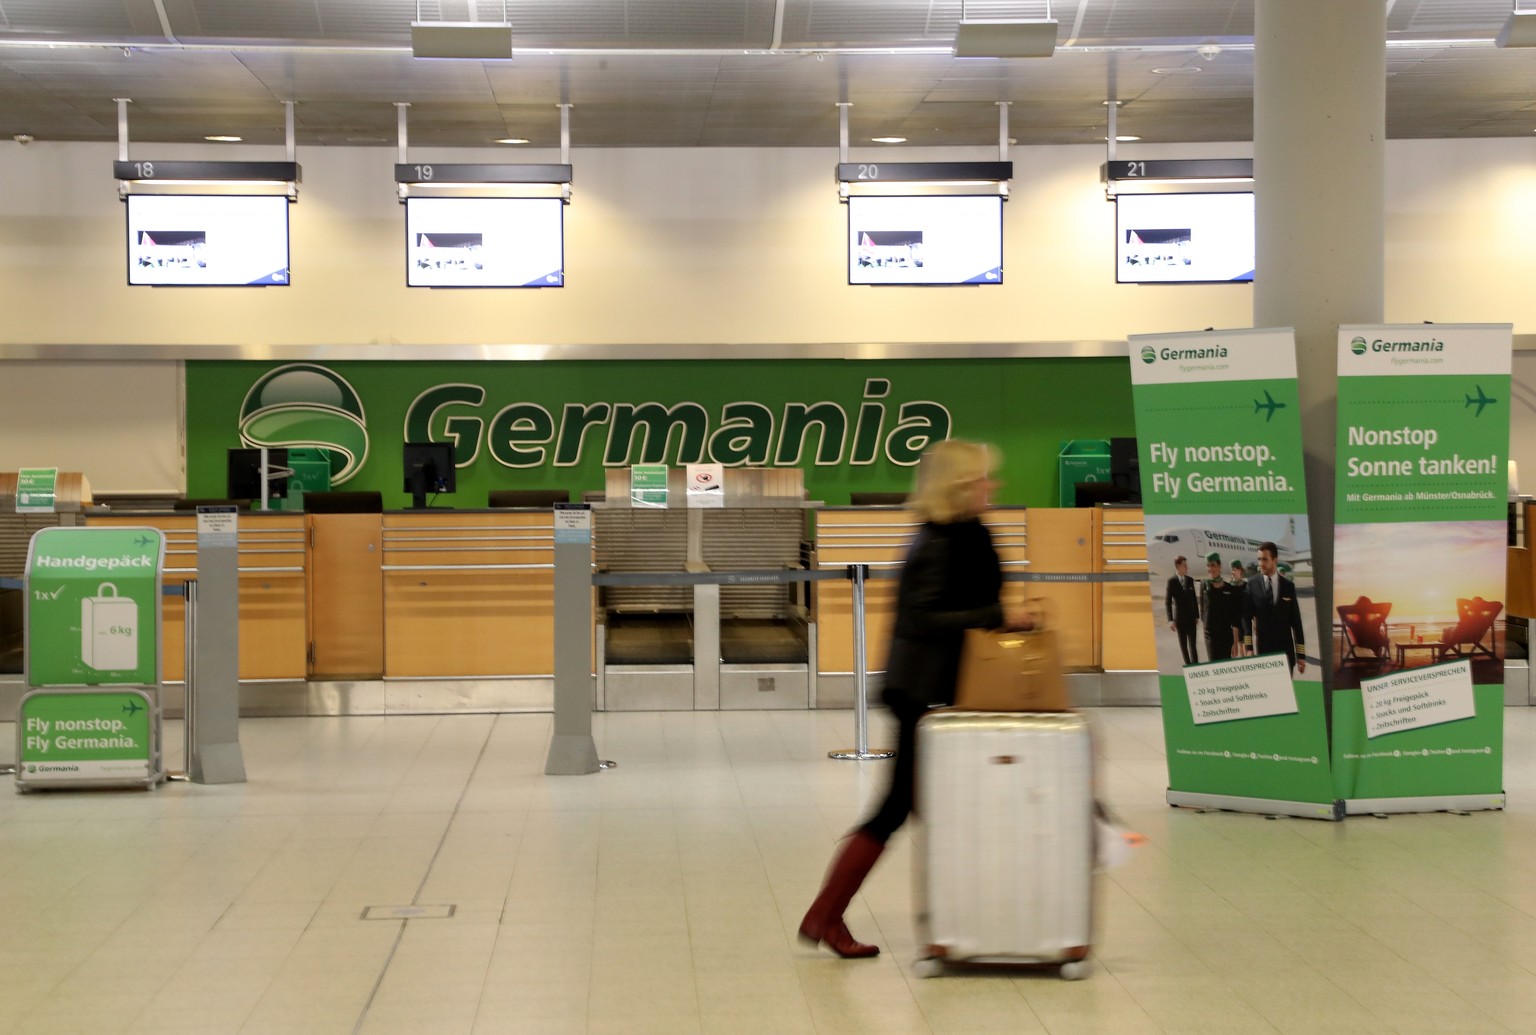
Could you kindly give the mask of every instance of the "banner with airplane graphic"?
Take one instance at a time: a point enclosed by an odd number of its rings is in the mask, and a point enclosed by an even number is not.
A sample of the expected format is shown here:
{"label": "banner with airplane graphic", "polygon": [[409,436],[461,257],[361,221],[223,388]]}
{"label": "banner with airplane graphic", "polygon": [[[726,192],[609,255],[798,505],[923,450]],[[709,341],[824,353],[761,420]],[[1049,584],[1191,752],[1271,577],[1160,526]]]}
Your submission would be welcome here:
{"label": "banner with airplane graphic", "polygon": [[1169,779],[1169,803],[1334,819],[1339,813],[1330,772],[1325,705],[1315,649],[1318,639],[1293,333],[1289,328],[1131,336],[1130,358]]}
{"label": "banner with airplane graphic", "polygon": [[1337,791],[1351,813],[1503,807],[1502,740],[1512,329],[1510,325],[1347,325],[1339,328],[1334,588],[1333,761]]}

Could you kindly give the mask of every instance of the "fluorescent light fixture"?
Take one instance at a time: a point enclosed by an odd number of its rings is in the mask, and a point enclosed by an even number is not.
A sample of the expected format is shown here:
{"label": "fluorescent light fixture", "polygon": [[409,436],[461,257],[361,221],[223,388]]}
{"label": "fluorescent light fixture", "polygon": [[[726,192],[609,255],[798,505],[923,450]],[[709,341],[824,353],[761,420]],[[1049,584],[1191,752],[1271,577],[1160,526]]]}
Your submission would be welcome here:
{"label": "fluorescent light fixture", "polygon": [[881,136],[870,138],[872,142],[887,144],[897,144],[906,142],[908,138],[901,136]]}
{"label": "fluorescent light fixture", "polygon": [[[1139,141],[1143,138],[1137,135],[1132,135],[1122,134],[1120,135],[1116,135],[1114,139],[1118,142],[1132,142]],[[1107,141],[1108,137],[1105,138]]]}
{"label": "fluorescent light fixture", "polygon": [[530,142],[528,138],[508,137],[495,139],[493,142],[498,144],[511,145],[516,145],[527,144]]}
{"label": "fluorescent light fixture", "polygon": [[203,138],[210,142],[241,142],[243,137],[235,135],[208,135]]}
{"label": "fluorescent light fixture", "polygon": [[512,28],[509,22],[413,22],[411,26],[412,52],[416,58],[507,59],[512,58]]}
{"label": "fluorescent light fixture", "polygon": [[1527,11],[1513,10],[1505,24],[1495,38],[1496,45],[1500,47],[1536,47],[1536,8]]}
{"label": "fluorescent light fixture", "polygon": [[962,19],[959,24],[954,49],[955,56],[961,58],[1016,58],[1049,57],[1054,53],[1060,23],[1051,19],[1011,20],[995,20],[987,21]]}
{"label": "fluorescent light fixture", "polygon": [[1180,66],[1156,68],[1151,69],[1154,74],[1165,75],[1187,75],[1200,74],[1202,70],[1199,66],[1186,65]]}

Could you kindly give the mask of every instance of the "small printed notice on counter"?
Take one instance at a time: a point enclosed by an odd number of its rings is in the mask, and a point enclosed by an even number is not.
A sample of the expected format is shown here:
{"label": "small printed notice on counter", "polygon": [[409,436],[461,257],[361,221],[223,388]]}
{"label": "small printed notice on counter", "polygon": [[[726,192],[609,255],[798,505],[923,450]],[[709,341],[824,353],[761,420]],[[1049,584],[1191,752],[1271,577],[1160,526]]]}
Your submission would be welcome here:
{"label": "small printed notice on counter", "polygon": [[1192,721],[1197,725],[1296,713],[1298,709],[1287,656],[1283,654],[1272,654],[1186,666],[1183,671],[1190,703]]}
{"label": "small printed notice on counter", "polygon": [[17,513],[50,513],[55,512],[58,468],[21,468],[18,472],[17,490],[15,508]]}
{"label": "small printed notice on counter", "polygon": [[197,507],[197,540],[200,547],[227,547],[236,546],[238,541],[238,515],[236,506],[210,505]]}
{"label": "small printed notice on counter", "polygon": [[1362,681],[1367,734],[1368,738],[1470,718],[1476,714],[1470,662],[1465,659],[1447,664],[1422,667]]}
{"label": "small printed notice on counter", "polygon": [[668,504],[667,478],[668,474],[668,466],[661,464],[641,464],[630,467],[631,505],[637,507],[656,507],[665,508]]}
{"label": "small printed notice on counter", "polygon": [[722,507],[724,499],[723,474],[723,465],[716,463],[711,464],[686,464],[686,502],[689,507]]}
{"label": "small printed notice on counter", "polygon": [[553,507],[553,530],[555,543],[591,543],[592,510],[589,503],[555,503]]}

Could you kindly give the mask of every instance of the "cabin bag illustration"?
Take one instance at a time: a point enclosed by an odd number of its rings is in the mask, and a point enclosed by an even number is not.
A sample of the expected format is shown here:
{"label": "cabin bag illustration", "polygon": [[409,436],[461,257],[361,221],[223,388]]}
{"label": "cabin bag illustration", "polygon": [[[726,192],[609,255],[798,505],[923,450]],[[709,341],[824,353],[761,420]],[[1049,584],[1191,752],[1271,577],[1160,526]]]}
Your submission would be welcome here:
{"label": "cabin bag illustration", "polygon": [[81,658],[84,664],[98,671],[127,670],[138,666],[138,606],[136,601],[118,595],[117,587],[112,583],[101,583],[95,596],[81,599]]}

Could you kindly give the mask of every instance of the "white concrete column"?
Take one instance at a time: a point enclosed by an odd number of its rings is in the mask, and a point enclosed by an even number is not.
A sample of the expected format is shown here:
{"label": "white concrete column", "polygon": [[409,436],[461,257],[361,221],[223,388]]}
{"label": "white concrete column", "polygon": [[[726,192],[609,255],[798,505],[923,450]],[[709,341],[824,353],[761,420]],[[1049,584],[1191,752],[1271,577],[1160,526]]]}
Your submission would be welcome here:
{"label": "white concrete column", "polygon": [[1253,326],[1296,328],[1300,398],[1311,533],[1320,621],[1319,644],[1325,681],[1330,679],[1336,410],[1336,333],[1338,324],[1381,322],[1384,310],[1385,0],[1257,0],[1255,30],[1255,102],[1254,139],[1257,242]]}

